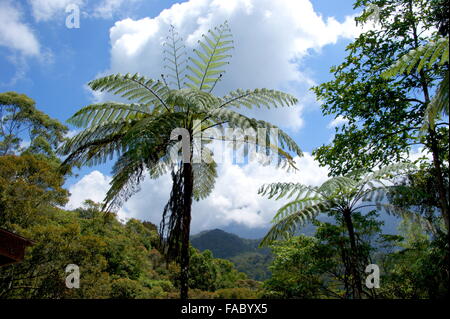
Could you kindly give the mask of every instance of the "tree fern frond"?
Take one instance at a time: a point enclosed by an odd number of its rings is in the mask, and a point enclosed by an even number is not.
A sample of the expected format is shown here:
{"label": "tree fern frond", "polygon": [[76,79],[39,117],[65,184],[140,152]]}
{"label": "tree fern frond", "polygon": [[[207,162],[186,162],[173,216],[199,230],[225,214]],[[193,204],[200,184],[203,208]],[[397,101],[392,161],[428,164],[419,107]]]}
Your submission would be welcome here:
{"label": "tree fern frond", "polygon": [[277,223],[281,221],[287,217],[293,214],[299,214],[301,219],[303,220],[302,225],[306,221],[316,216],[321,211],[316,211],[317,206],[316,206],[319,202],[323,202],[323,198],[319,196],[315,197],[306,197],[301,199],[297,199],[287,203],[280,208],[275,215],[272,220],[273,223]]}
{"label": "tree fern frond", "polygon": [[223,68],[228,63],[226,60],[231,57],[227,52],[232,49],[231,30],[226,22],[213,30],[209,30],[207,35],[203,35],[203,40],[199,40],[200,50],[194,49],[194,53],[197,57],[190,57],[189,59],[191,63],[186,68],[192,73],[186,76],[191,82],[186,84],[191,88],[195,88],[202,90],[210,91],[215,83],[219,80],[221,74],[225,72]]}
{"label": "tree fern frond", "polygon": [[425,130],[429,127],[434,128],[435,123],[435,119],[439,118],[440,114],[442,113],[447,116],[449,116],[449,74],[447,70],[444,78],[440,84],[435,94],[425,110],[425,119],[423,129],[421,130]]}
{"label": "tree fern frond", "polygon": [[380,181],[393,178],[400,175],[404,175],[413,171],[417,169],[415,165],[409,162],[402,162],[398,163],[385,166],[376,171],[369,174],[360,180],[359,185],[363,186],[370,181]]}
{"label": "tree fern frond", "polygon": [[[106,211],[113,211],[117,210],[134,194],[140,190],[140,184],[145,177],[144,173],[144,164],[142,158],[135,155],[130,155],[130,153],[125,153],[116,163],[113,168],[113,178],[110,183],[110,187],[103,201],[103,209]],[[134,152],[137,150],[135,149],[128,152]]]}
{"label": "tree fern frond", "polygon": [[[286,148],[290,151],[295,152],[296,155],[300,156],[304,155],[296,142],[287,134],[282,130],[276,126],[268,122],[246,117],[246,116],[232,110],[225,108],[215,108],[209,111],[209,116],[217,122],[222,122],[227,123],[228,126],[232,128],[249,129],[253,129],[256,133],[258,129],[264,129],[269,133],[271,133],[269,137],[273,139],[272,145],[276,145],[280,149]],[[262,141],[256,143],[269,145],[266,140]]]}
{"label": "tree fern frond", "polygon": [[164,101],[165,97],[168,92],[168,88],[160,80],[156,81],[152,79],[149,79],[137,73],[133,75],[128,74],[124,75],[120,74],[106,76],[89,82],[88,84],[93,90],[100,91],[112,92],[112,93],[128,99],[129,100],[134,100],[139,104],[144,104],[148,106],[154,106],[154,109],[158,110],[163,107],[168,110],[168,108]]}
{"label": "tree fern frond", "polygon": [[328,211],[330,209],[329,205],[325,202],[320,202],[312,201],[310,205],[306,205],[303,209],[290,214],[279,220],[276,223],[268,232],[260,243],[260,247],[268,246],[276,240],[286,238],[290,235],[295,233],[299,226],[303,226],[306,222],[316,217],[319,213]]}
{"label": "tree fern frond", "polygon": [[345,176],[338,176],[330,179],[326,181],[318,188],[318,192],[326,198],[332,198],[340,194],[351,194],[358,184],[358,182],[353,178]]}
{"label": "tree fern frond", "polygon": [[239,89],[228,93],[223,99],[222,103],[217,108],[231,107],[240,108],[242,105],[248,108],[257,107],[265,107],[269,108],[274,107],[290,106],[295,105],[298,101],[295,97],[289,94],[280,91],[262,88],[262,89],[247,90],[243,90]]}
{"label": "tree fern frond", "polygon": [[193,169],[194,181],[193,193],[195,200],[199,200],[204,199],[210,195],[214,188],[215,183],[217,176],[217,164],[213,159],[211,151],[204,147],[201,151],[202,153],[201,162],[199,163],[194,162],[192,165]]}
{"label": "tree fern frond", "polygon": [[147,105],[141,104],[128,104],[112,102],[105,102],[103,103],[93,104],[82,108],[73,115],[67,122],[78,127],[83,127],[94,126],[108,122],[114,122],[120,120],[132,120],[137,119],[141,116],[150,115],[151,111]]}
{"label": "tree fern frond", "polygon": [[295,195],[297,199],[301,198],[306,192],[311,192],[315,189],[312,187],[297,183],[272,183],[270,184],[265,184],[261,186],[258,190],[258,194],[262,196],[266,196],[270,199],[276,196],[276,200],[280,199],[284,197],[288,199]]}
{"label": "tree fern frond", "polygon": [[432,41],[425,45],[410,51],[397,60],[390,68],[383,72],[382,77],[387,79],[399,74],[405,73],[409,74],[413,70],[420,72],[424,67],[431,68],[434,63],[443,64],[448,63],[449,49],[449,41],[448,37],[441,37],[436,41]]}
{"label": "tree fern frond", "polygon": [[66,140],[65,144],[60,147],[58,153],[62,155],[69,155],[64,161],[64,165],[72,165],[79,164],[94,165],[100,163],[102,163],[116,154],[119,154],[126,149],[126,145],[122,139],[125,135],[126,130],[134,124],[127,121],[117,121],[88,128],[73,137]]}
{"label": "tree fern frond", "polygon": [[163,67],[173,72],[167,75],[172,79],[171,83],[175,84],[178,89],[181,89],[185,79],[186,75],[185,76],[186,64],[187,60],[185,49],[185,45],[181,42],[183,40],[175,29],[173,25],[171,25],[169,30],[169,34],[167,40],[164,44],[165,48],[164,52],[167,56],[163,59],[171,64],[167,64]]}

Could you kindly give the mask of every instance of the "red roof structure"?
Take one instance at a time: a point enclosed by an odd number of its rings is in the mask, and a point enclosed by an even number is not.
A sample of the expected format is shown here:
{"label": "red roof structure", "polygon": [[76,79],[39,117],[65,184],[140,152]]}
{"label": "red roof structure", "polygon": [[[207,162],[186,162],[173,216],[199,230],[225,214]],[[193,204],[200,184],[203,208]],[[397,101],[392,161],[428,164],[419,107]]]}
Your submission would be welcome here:
{"label": "red roof structure", "polygon": [[0,228],[0,266],[4,266],[22,261],[24,257],[26,247],[30,246],[34,243],[32,241],[23,237],[8,231],[4,229]]}

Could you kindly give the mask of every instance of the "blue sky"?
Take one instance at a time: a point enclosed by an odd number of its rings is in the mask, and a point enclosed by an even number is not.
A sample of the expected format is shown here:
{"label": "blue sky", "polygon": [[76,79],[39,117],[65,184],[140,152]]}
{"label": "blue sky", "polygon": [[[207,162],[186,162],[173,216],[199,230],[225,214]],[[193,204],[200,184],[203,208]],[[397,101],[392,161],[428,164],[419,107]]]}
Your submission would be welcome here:
{"label": "blue sky", "polygon": [[[323,117],[313,94],[308,90],[311,86],[331,79],[329,68],[340,63],[345,56],[345,48],[358,32],[353,21],[353,0],[282,0],[278,1],[260,0],[192,0],[183,2],[151,0],[102,0],[96,1],[74,0],[0,0],[0,91],[15,91],[26,94],[35,100],[37,108],[64,122],[81,107],[109,97],[94,95],[86,87],[86,83],[100,75],[119,72],[138,72],[149,76],[160,75],[162,59],[158,57],[161,36],[166,33],[169,24],[174,24],[185,39],[189,50],[201,33],[227,18],[232,29],[236,47],[230,66],[217,93],[221,94],[238,87],[249,88],[260,86],[284,90],[297,96],[301,102],[293,110],[269,111],[258,110],[248,115],[272,120],[288,132],[306,153],[304,158],[299,159],[300,171],[296,176],[273,168],[266,173],[255,165],[239,166],[225,163],[221,169],[224,177],[220,179],[211,199],[194,205],[193,228],[194,232],[210,228],[232,229],[241,234],[250,230],[259,234],[258,230],[266,229],[274,211],[280,204],[260,199],[256,193],[242,194],[256,188],[263,182],[289,180],[319,185],[326,177],[326,168],[320,168],[309,154],[313,149],[330,141],[333,135],[332,117]],[[156,181],[146,181],[141,190],[120,213],[120,217],[137,217],[159,223],[161,209],[167,198],[170,182],[167,177]],[[80,170],[78,178],[71,178],[65,183],[72,193],[70,207],[74,208],[87,197],[100,201],[109,185],[111,162],[105,165]],[[70,4],[75,4],[80,10],[80,28],[67,29],[65,22],[68,15],[64,9]],[[231,188],[226,183],[235,183],[236,187]]]}

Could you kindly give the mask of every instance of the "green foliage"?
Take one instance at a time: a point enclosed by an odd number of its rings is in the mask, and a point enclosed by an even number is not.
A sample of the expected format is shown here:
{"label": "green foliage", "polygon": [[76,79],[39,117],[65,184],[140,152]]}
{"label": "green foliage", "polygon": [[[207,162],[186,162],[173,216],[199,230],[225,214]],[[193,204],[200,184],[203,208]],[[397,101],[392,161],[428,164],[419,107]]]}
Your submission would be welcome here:
{"label": "green foliage", "polygon": [[[421,165],[419,170],[408,175],[406,179],[398,182],[399,187],[392,188],[388,194],[389,200],[397,206],[403,207],[415,213],[416,217],[423,224],[425,228],[435,233],[439,231],[444,231],[445,228],[443,219],[438,213],[440,206],[438,186],[434,177],[435,169],[430,163]],[[449,189],[448,180],[448,176],[449,172],[448,165],[443,165],[445,187],[447,194]],[[448,141],[447,146],[448,149]]]}
{"label": "green foliage", "polygon": [[213,254],[214,257],[230,260],[235,266],[237,270],[244,273],[250,278],[257,280],[264,280],[270,277],[270,272],[268,268],[272,258],[269,248],[258,248],[260,240],[243,239],[236,235],[228,233],[218,229],[205,231],[191,237],[191,244],[196,248],[202,251],[210,250]]}
{"label": "green foliage", "polygon": [[220,289],[215,292],[214,297],[216,299],[258,299],[259,297],[258,293],[251,289],[247,288],[228,288],[224,289]]}
{"label": "green foliage", "polygon": [[39,220],[46,211],[50,205],[64,205],[67,201],[68,194],[67,190],[63,189],[64,179],[60,174],[56,167],[52,162],[35,155],[29,154],[25,154],[20,156],[12,155],[0,156],[0,227],[7,228],[22,227],[26,227]]}
{"label": "green foliage", "polygon": [[[54,150],[63,139],[68,129],[57,120],[51,118],[46,114],[36,109],[34,100],[24,94],[20,94],[15,92],[5,92],[0,94],[0,155],[14,154],[25,151],[33,153],[41,153],[55,160]],[[29,146],[25,147],[21,146],[21,142],[29,142]]]}
{"label": "green foliage", "polygon": [[447,270],[448,262],[448,244],[446,236],[440,233],[432,238],[425,232],[419,221],[410,219],[405,221],[400,230],[405,239],[401,244],[402,249],[387,255],[383,262],[384,273],[381,279],[383,283],[379,290],[380,298],[401,299],[438,299],[448,298],[449,292],[449,275]]}
{"label": "green foliage", "polygon": [[[0,268],[0,298],[117,298],[121,299],[177,298],[176,288],[179,283],[176,279],[179,274],[179,269],[173,265],[167,265],[161,253],[157,249],[160,238],[155,227],[132,218],[125,224],[121,224],[114,216],[100,211],[100,205],[88,200],[84,207],[71,212],[48,207],[39,219],[24,227],[15,226],[14,230],[33,240],[34,245],[27,249],[25,260],[21,263]],[[204,297],[213,298],[215,290],[243,286],[248,290],[256,290],[258,286],[246,281],[248,277],[236,270],[231,262],[213,258],[210,252],[199,253],[192,248],[191,287]],[[68,289],[65,285],[65,269],[68,264],[77,264],[80,270],[80,289]]]}
{"label": "green foliage", "polygon": [[[320,147],[313,152],[320,164],[329,166],[333,176],[342,175],[358,169],[368,169],[404,160],[407,156],[412,145],[424,143],[428,149],[431,145],[421,138],[420,130],[428,101],[427,96],[432,88],[442,77],[444,66],[439,66],[427,69],[421,75],[416,71],[387,80],[381,76],[401,57],[411,51],[427,44],[434,35],[426,37],[427,34],[433,34],[434,23],[429,21],[428,14],[431,10],[431,1],[411,0],[357,0],[354,8],[362,8],[372,4],[377,5],[380,9],[380,20],[378,26],[363,33],[352,43],[347,46],[348,55],[340,66],[333,66],[330,71],[334,76],[333,80],[312,88],[317,97],[322,103],[322,114],[327,115],[340,116],[348,120],[346,124],[338,127],[332,143]],[[364,14],[356,19],[361,24],[368,23],[368,15]]]}
{"label": "green foliage", "polygon": [[[271,246],[274,257],[271,267],[272,277],[264,283],[263,292],[263,298],[349,298],[351,272],[346,266],[350,261],[352,249],[348,238],[346,227],[342,220],[337,219],[336,223],[319,222],[315,220],[316,230],[314,236],[299,235],[291,237],[286,240],[274,242]],[[376,250],[374,244],[381,240],[380,231],[381,222],[376,220],[378,215],[371,213],[364,215],[355,212],[353,216],[355,228],[358,238],[358,272],[363,273],[367,264],[371,263],[371,259],[375,257]],[[374,297],[370,290],[366,289],[363,292],[365,297]],[[392,246],[392,241],[388,241],[388,246]]]}

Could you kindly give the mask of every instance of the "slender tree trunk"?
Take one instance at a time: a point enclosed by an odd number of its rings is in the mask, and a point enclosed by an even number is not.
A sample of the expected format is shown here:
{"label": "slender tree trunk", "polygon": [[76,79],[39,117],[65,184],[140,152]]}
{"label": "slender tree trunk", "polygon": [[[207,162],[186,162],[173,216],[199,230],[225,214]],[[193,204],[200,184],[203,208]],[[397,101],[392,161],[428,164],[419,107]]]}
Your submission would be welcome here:
{"label": "slender tree trunk", "polygon": [[350,254],[350,272],[353,278],[352,279],[353,297],[357,299],[361,299],[362,292],[362,288],[361,279],[358,269],[358,252],[356,242],[353,224],[351,216],[351,211],[347,208],[343,213],[344,219],[349,235],[351,251]]}
{"label": "slender tree trunk", "polygon": [[449,231],[449,211],[447,195],[445,189],[443,178],[443,174],[441,164],[439,157],[439,152],[436,138],[434,129],[429,129],[431,148],[433,159],[433,164],[436,171],[436,178],[438,185],[439,198],[441,209],[442,215],[444,219],[447,231]]}
{"label": "slender tree trunk", "polygon": [[182,222],[183,226],[182,228],[183,230],[181,248],[181,262],[180,264],[181,268],[180,299],[188,299],[189,281],[189,239],[190,233],[191,211],[192,200],[193,190],[193,176],[192,167],[191,163],[183,163],[183,178],[184,182],[183,193],[184,199],[183,201],[185,206],[183,216]]}

